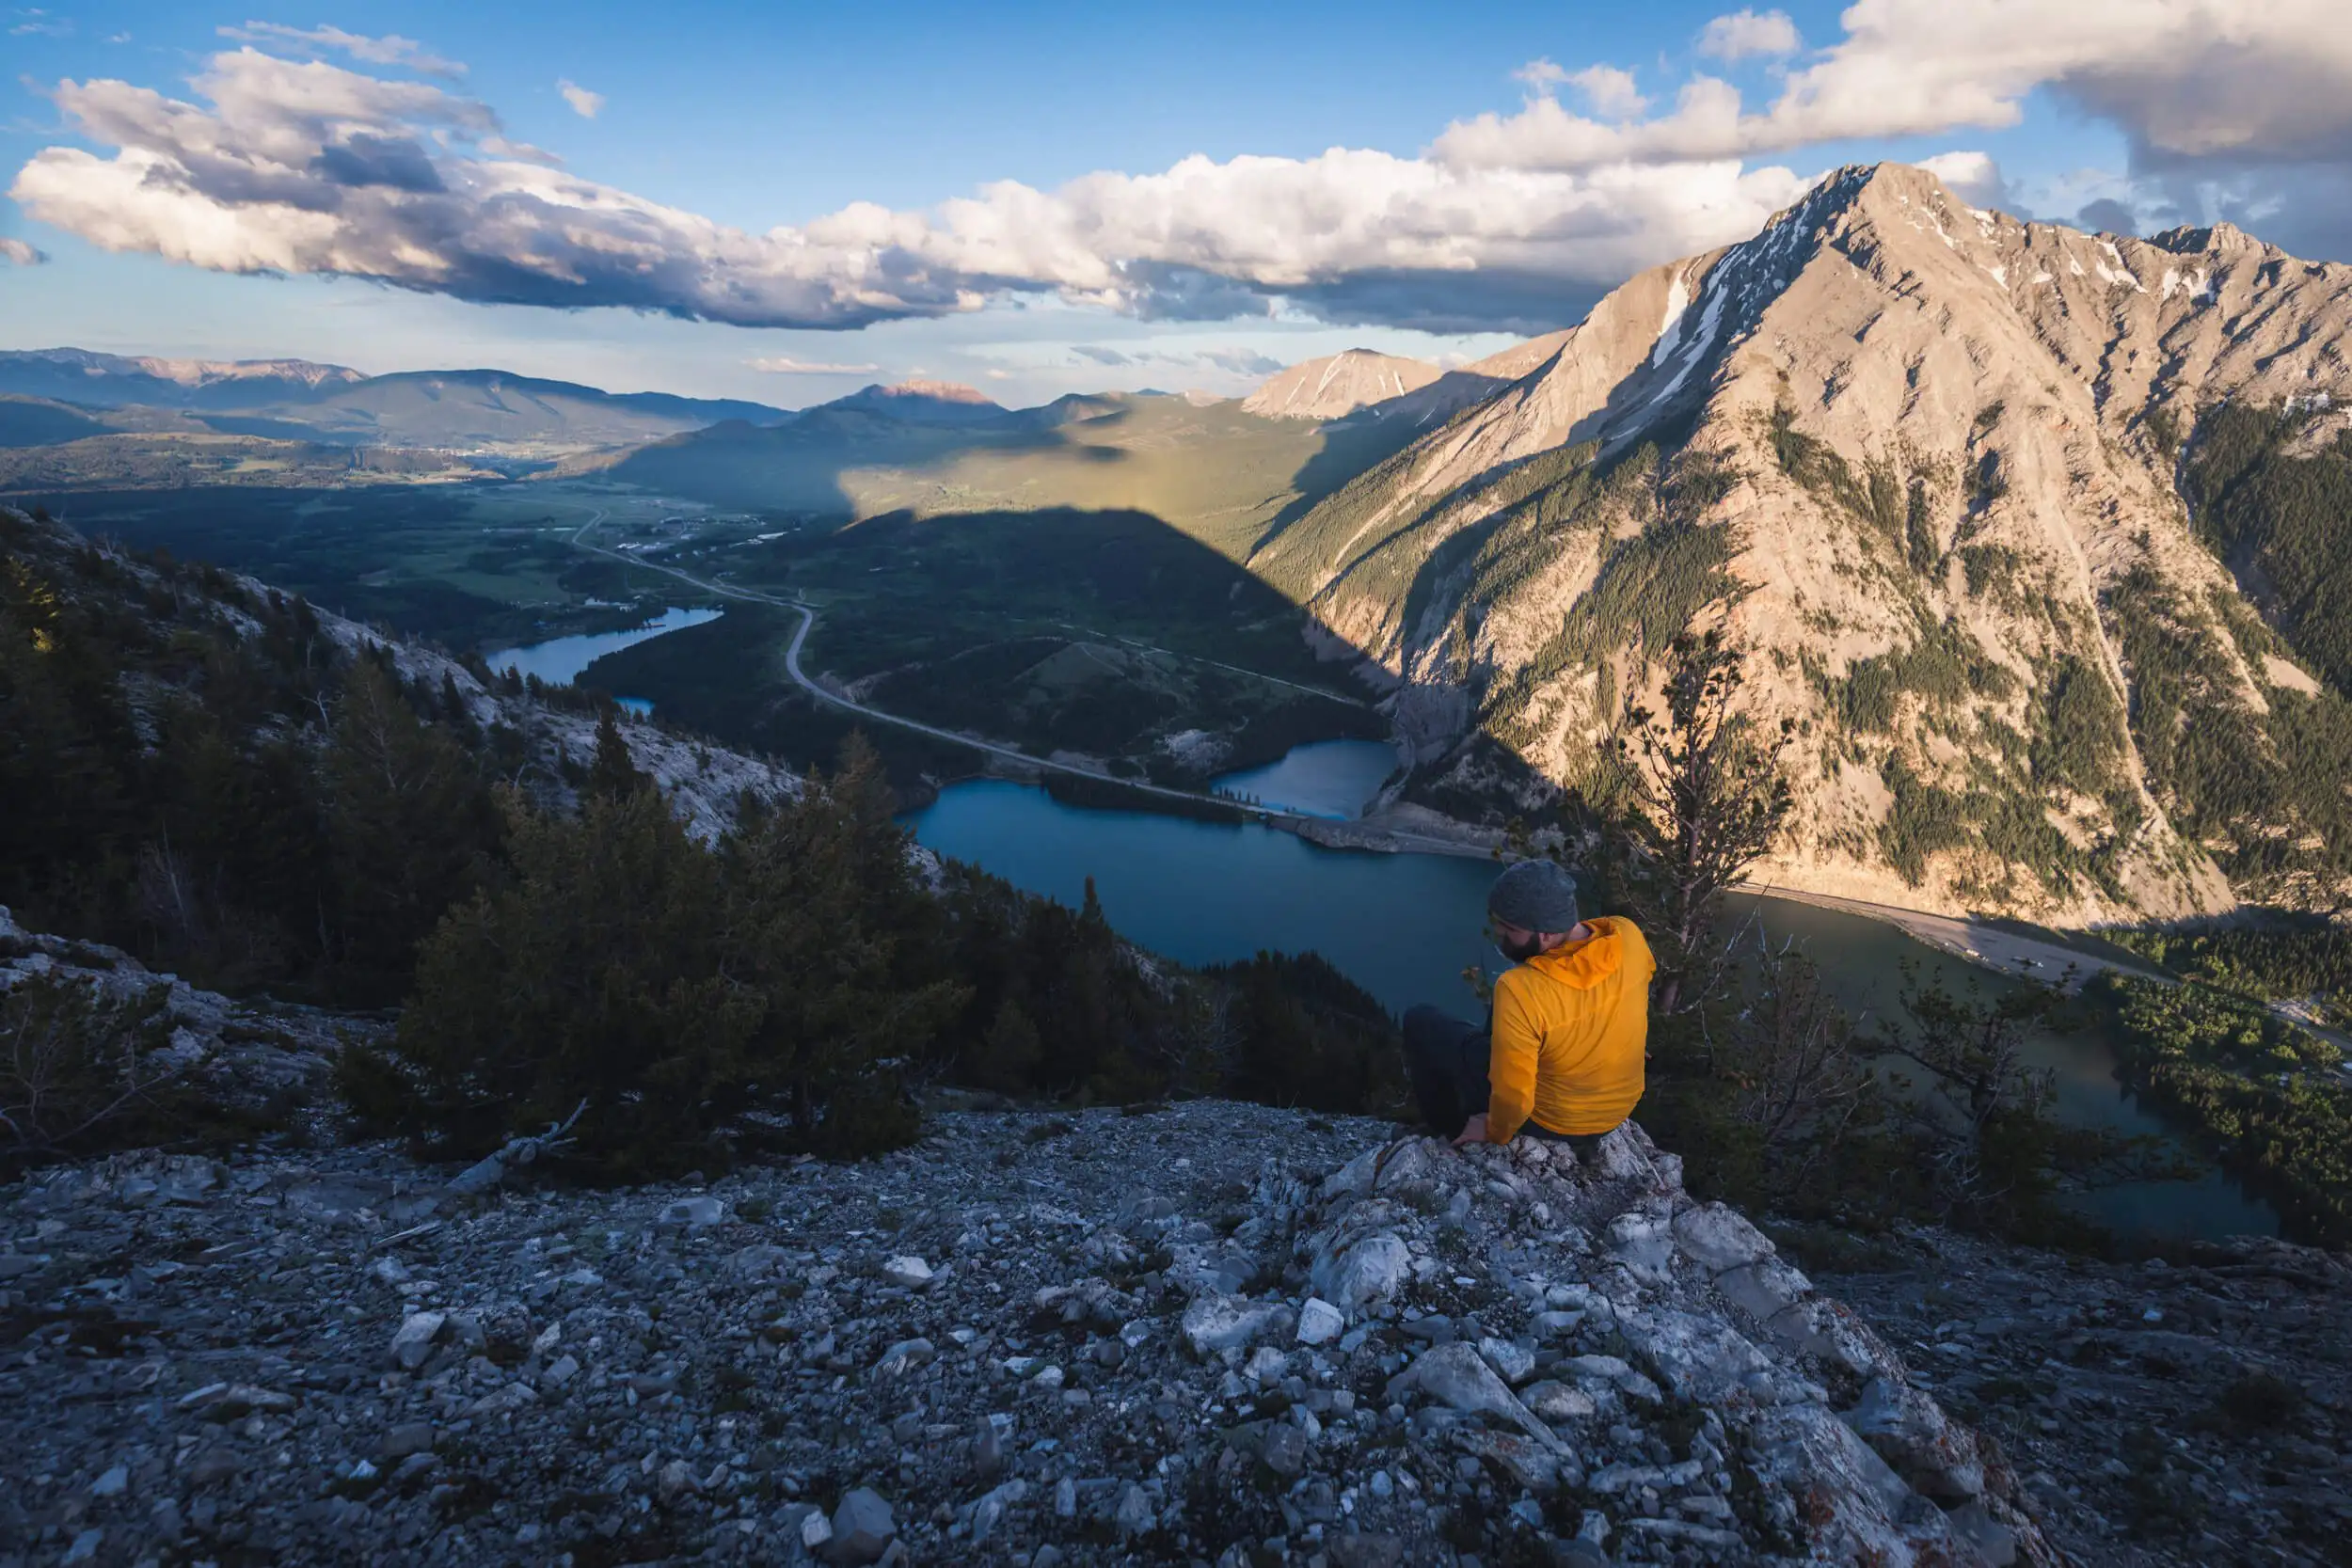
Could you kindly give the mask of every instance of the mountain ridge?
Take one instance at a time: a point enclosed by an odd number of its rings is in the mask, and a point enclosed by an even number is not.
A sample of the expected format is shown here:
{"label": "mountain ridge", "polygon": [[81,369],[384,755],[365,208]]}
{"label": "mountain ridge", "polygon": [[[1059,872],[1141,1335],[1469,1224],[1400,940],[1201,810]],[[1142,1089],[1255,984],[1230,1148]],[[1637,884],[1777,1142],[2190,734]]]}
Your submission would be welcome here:
{"label": "mountain ridge", "polygon": [[[1697,618],[1724,617],[1754,650],[1756,709],[1800,726],[1800,826],[1775,874],[1794,886],[1876,899],[2096,919],[2208,912],[2249,895],[2325,904],[2346,877],[2343,811],[2307,778],[2314,745],[2335,756],[2351,736],[2339,705],[2245,606],[2237,582],[2192,535],[2166,434],[2220,401],[2352,393],[2341,353],[2352,317],[2352,268],[2301,262],[2228,228],[2171,232],[2162,242],[2093,235],[1967,207],[1926,171],[1893,165],[1840,169],[1748,241],[1646,271],[1606,297],[1538,368],[1457,414],[1263,543],[1250,563],[1369,658],[1434,788],[1500,812],[1607,785],[1609,742],[1625,695],[1649,689],[1662,641]],[[2252,800],[2225,777],[2233,767],[2273,779],[2271,799]],[[2223,727],[2235,736],[2229,765],[2201,752]]]}
{"label": "mountain ridge", "polygon": [[189,428],[344,445],[397,445],[480,450],[542,444],[578,448],[628,445],[735,420],[771,423],[789,417],[785,410],[740,400],[696,399],[658,392],[615,393],[580,384],[479,368],[367,374],[343,367],[296,360],[205,361],[113,356],[74,349],[0,352],[0,395],[40,399],[88,409],[168,411],[202,422]]}

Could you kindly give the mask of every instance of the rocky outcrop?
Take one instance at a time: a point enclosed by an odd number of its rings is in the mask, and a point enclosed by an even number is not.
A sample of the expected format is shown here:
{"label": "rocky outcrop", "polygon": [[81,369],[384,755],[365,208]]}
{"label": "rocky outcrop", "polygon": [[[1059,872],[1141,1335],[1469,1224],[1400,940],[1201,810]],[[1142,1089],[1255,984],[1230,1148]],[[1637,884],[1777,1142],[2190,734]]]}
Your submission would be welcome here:
{"label": "rocky outcrop", "polygon": [[1203,1101],[1139,1115],[943,1114],[918,1148],[863,1167],[804,1163],[632,1193],[453,1192],[448,1176],[373,1148],[202,1160],[130,1157],[40,1174],[0,1195],[0,1307],[18,1337],[0,1370],[16,1486],[0,1495],[0,1535],[46,1560],[184,1557],[485,1562],[522,1560],[988,1562],[1436,1563],[1873,1561],[1969,1564],[2054,1560],[1998,1451],[1946,1414],[1880,1337],[1809,1284],[1736,1213],[1692,1201],[1671,1159],[1629,1127],[1589,1166],[1540,1144],[1464,1153],[1372,1123]]}
{"label": "rocky outcrop", "polygon": [[[2352,1528],[2351,1260],[2264,1237],[2169,1246],[2164,1257],[2110,1262],[2000,1244],[1921,1228],[1862,1246],[1836,1237],[1844,1270],[1821,1276],[1918,1367],[1912,1380],[1998,1438],[2044,1531],[2070,1558],[2083,1561],[2323,1561]],[[1856,1412],[1880,1443],[1915,1442],[1897,1410],[1867,1399]]]}
{"label": "rocky outcrop", "polygon": [[[171,974],[156,974],[119,948],[26,930],[0,905],[0,996],[33,979],[61,980],[86,986],[110,1003],[135,1005],[151,1000],[156,1008],[157,1043],[128,1077],[151,1095],[167,1089],[190,1089],[211,1105],[255,1114],[272,1106],[291,1107],[316,1128],[325,1115],[316,1108],[330,1077],[334,1056],[350,1040],[377,1037],[389,1031],[382,1022],[257,999],[242,1002],[193,987]],[[20,1056],[11,1087],[28,1089],[39,1074]],[[31,1043],[0,1037],[0,1048],[30,1054]]]}

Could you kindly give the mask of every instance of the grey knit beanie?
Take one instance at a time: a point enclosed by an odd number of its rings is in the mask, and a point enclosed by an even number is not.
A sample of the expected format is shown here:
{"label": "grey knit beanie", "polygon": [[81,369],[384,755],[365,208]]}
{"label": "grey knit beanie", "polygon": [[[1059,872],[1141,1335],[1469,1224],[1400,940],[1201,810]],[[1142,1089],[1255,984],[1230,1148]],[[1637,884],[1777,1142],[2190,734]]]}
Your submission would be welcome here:
{"label": "grey knit beanie", "polygon": [[1563,933],[1573,929],[1580,922],[1576,879],[1568,870],[1549,859],[1531,859],[1511,865],[1497,879],[1488,896],[1488,911],[1494,918],[1508,925],[1541,933]]}

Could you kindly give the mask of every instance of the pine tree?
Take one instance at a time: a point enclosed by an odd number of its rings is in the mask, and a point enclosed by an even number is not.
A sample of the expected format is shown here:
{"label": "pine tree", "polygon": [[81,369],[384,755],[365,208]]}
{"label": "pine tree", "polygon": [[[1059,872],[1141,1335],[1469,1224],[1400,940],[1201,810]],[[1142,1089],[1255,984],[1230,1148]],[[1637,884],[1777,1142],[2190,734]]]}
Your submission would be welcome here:
{"label": "pine tree", "polygon": [[1660,964],[1652,1007],[1664,1016],[1701,1003],[1722,973],[1723,958],[1708,950],[1724,894],[1776,841],[1793,802],[1781,759],[1794,734],[1790,722],[1766,732],[1735,710],[1743,680],[1743,656],[1715,629],[1677,635],[1667,652],[1662,717],[1628,694],[1619,748],[1632,801],[1617,837],[1623,872]]}
{"label": "pine tree", "polygon": [[582,790],[583,797],[616,801],[649,788],[651,782],[635,765],[629,749],[618,727],[615,708],[607,705],[601,713],[596,734],[594,753]]}
{"label": "pine tree", "polygon": [[741,1109],[746,1050],[765,998],[723,964],[719,860],[689,836],[656,791],[587,799],[578,818],[546,815],[510,798],[509,880],[456,908],[420,949],[415,993],[401,1020],[396,1049],[419,1081],[405,1100],[376,1093],[369,1109],[397,1126],[439,1137],[464,1155],[485,1152],[510,1133],[542,1128],[587,1103],[580,1123],[580,1163],[606,1174],[631,1177],[673,1172],[724,1157],[710,1142],[714,1127]]}
{"label": "pine tree", "polygon": [[447,735],[418,719],[393,678],[372,658],[362,657],[348,671],[335,710],[335,725],[325,765],[327,835],[337,895],[332,921],[338,952],[338,990],[349,999],[386,1002],[395,999],[410,974],[415,948],[447,909],[470,892],[500,838],[500,820],[490,793],[469,757]]}

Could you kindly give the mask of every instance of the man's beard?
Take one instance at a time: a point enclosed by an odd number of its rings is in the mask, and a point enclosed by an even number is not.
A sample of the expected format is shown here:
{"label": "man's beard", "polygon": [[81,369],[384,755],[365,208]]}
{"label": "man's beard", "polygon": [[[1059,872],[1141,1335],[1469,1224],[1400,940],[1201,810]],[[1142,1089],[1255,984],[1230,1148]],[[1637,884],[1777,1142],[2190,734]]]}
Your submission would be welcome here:
{"label": "man's beard", "polygon": [[1541,935],[1532,934],[1523,942],[1517,942],[1507,939],[1498,938],[1495,943],[1497,950],[1514,962],[1525,962],[1544,951]]}

